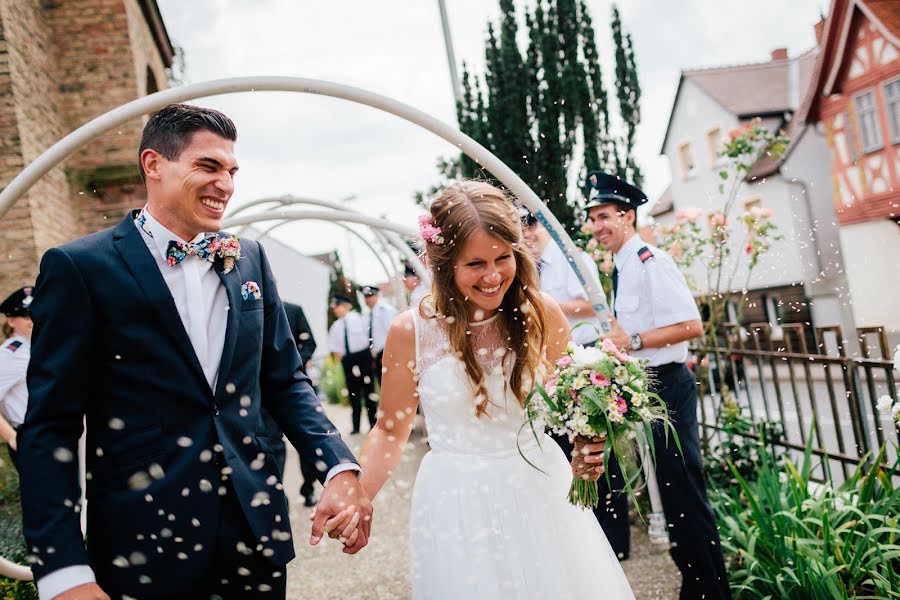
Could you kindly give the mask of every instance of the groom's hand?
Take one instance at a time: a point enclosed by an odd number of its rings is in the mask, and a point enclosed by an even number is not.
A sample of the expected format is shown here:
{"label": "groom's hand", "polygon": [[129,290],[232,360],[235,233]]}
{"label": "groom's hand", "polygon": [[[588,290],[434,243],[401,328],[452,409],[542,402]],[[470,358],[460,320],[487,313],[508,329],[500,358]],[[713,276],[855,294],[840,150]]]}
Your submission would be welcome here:
{"label": "groom's hand", "polygon": [[110,600],[110,597],[95,583],[91,582],[76,586],[54,597],[53,600]]}
{"label": "groom's hand", "polygon": [[[334,476],[326,485],[316,509],[313,522],[310,544],[317,545],[326,531],[326,524],[331,518],[339,516],[342,512],[351,507],[359,515],[356,539],[344,546],[343,553],[354,554],[367,545],[370,531],[373,511],[372,505],[361,487],[357,473],[353,471],[344,471]],[[338,529],[343,530],[344,526]]]}

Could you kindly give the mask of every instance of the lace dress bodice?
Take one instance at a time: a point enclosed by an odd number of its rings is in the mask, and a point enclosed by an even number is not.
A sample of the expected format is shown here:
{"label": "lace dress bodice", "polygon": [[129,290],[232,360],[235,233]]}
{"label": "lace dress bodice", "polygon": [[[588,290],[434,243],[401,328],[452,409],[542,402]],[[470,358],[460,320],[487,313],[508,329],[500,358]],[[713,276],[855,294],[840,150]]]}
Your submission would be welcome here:
{"label": "lace dress bodice", "polygon": [[537,444],[529,428],[522,428],[526,415],[508,384],[514,355],[502,333],[497,314],[485,320],[469,324],[470,337],[475,346],[478,359],[485,374],[485,384],[489,397],[486,415],[476,416],[475,388],[466,373],[464,364],[453,349],[442,319],[432,316],[423,317],[415,308],[413,314],[416,331],[416,373],[418,380],[417,390],[428,428],[429,443],[433,451],[458,454],[503,455],[517,454],[520,448],[526,448]]}

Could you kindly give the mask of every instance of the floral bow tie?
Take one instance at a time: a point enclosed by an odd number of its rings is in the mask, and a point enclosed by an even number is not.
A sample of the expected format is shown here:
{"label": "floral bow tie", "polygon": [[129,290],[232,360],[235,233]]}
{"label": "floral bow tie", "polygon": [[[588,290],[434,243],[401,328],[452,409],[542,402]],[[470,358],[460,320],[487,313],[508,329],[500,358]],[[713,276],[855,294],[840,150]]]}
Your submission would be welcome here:
{"label": "floral bow tie", "polygon": [[194,255],[201,259],[213,262],[219,247],[219,240],[218,236],[214,234],[196,243],[186,243],[176,240],[170,240],[167,247],[166,254],[166,260],[169,266],[174,266],[178,264],[190,255]]}

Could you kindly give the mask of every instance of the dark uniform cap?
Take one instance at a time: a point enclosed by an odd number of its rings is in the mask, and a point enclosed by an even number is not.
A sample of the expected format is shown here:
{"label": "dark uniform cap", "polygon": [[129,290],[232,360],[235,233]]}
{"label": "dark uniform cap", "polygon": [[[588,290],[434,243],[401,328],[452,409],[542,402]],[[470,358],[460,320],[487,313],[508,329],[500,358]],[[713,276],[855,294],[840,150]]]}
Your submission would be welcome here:
{"label": "dark uniform cap", "polygon": [[369,285],[361,287],[361,292],[364,296],[368,297],[378,295],[380,292],[379,288],[375,286],[367,286]]}
{"label": "dark uniform cap", "polygon": [[33,289],[30,285],[19,289],[14,292],[0,304],[0,314],[4,314],[8,317],[14,317],[29,316],[30,313],[29,308],[33,300]]}
{"label": "dark uniform cap", "polygon": [[348,304],[352,305],[352,301],[349,297],[339,294],[335,294],[332,298],[332,305]]}
{"label": "dark uniform cap", "polygon": [[586,201],[585,210],[608,203],[615,203],[634,210],[648,201],[643,191],[618,177],[601,171],[594,171],[589,173],[586,179],[584,191]]}

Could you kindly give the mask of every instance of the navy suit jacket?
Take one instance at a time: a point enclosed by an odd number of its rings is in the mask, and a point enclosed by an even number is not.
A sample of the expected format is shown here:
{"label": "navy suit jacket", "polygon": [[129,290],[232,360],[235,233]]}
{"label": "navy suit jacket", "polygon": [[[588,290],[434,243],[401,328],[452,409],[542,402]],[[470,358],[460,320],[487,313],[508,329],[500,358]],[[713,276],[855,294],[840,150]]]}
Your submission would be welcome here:
{"label": "navy suit jacket", "polygon": [[[297,349],[263,249],[255,240],[241,239],[241,257],[226,275],[221,258],[213,265],[226,289],[229,305],[225,343],[215,392],[209,387],[168,288],[130,213],[115,227],[45,252],[31,310],[34,326],[28,381],[30,400],[25,421],[18,433],[24,528],[36,578],[70,565],[91,564],[102,587],[127,590],[143,574],[153,583],[138,587],[147,595],[155,587],[196,578],[198,566],[209,561],[218,526],[220,485],[231,485],[253,532],[275,565],[286,564],[294,555],[287,505],[260,413],[262,405],[273,415],[302,457],[318,468],[320,480],[338,463],[357,462],[326,417],[302,369]],[[85,546],[76,509],[80,495],[76,449],[84,418],[87,424],[88,522]],[[256,281],[262,298],[242,298],[242,284]],[[228,481],[221,480],[224,466]]]}

